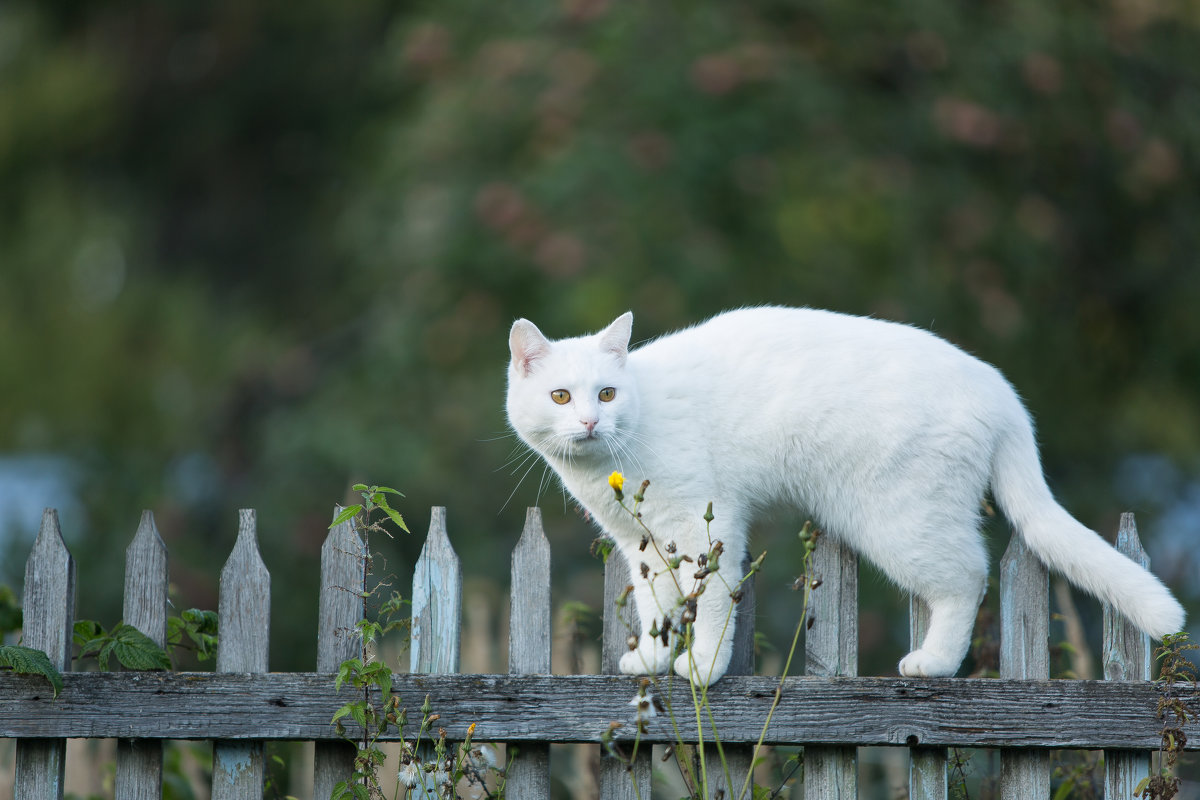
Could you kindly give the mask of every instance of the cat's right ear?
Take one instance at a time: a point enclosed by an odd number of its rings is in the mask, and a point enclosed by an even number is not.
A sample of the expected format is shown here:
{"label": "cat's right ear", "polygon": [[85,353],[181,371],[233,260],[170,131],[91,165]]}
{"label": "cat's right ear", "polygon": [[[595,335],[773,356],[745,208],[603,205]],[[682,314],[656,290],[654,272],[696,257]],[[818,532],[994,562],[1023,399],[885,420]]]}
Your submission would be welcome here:
{"label": "cat's right ear", "polygon": [[617,359],[619,363],[623,365],[628,355],[629,345],[631,337],[633,316],[631,312],[626,312],[609,325],[599,336],[602,350],[613,354]]}
{"label": "cat's right ear", "polygon": [[532,371],[537,361],[546,356],[550,350],[550,342],[533,323],[523,319],[518,319],[513,325],[510,331],[509,341],[512,358],[512,368],[522,377],[528,376]]}

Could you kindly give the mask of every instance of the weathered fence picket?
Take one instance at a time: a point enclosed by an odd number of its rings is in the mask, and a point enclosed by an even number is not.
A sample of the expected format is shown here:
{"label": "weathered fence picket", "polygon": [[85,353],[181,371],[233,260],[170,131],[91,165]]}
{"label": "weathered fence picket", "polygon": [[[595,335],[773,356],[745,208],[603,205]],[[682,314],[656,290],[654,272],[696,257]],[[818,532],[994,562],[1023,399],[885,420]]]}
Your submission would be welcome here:
{"label": "weathered fence picket", "polygon": [[[1149,638],[1105,604],[1104,609],[1104,631],[1102,657],[1105,679],[1115,681],[1148,681],[1151,676],[1151,656]],[[1110,750],[1105,752],[1105,796],[1112,798],[1136,797],[1135,788],[1141,780],[1150,773],[1150,754],[1144,751]],[[1143,549],[1137,532],[1133,514],[1127,513],[1121,516],[1116,545],[1119,551],[1143,567],[1149,567],[1149,558]]]}
{"label": "weathered fence picket", "polygon": [[[359,656],[359,643],[353,635],[354,627],[363,616],[364,562],[367,556],[364,544],[351,521],[347,520],[333,527],[322,546],[317,649],[317,673],[336,673],[343,661]],[[326,741],[316,743],[314,755],[314,798],[329,798],[338,782],[349,779],[354,769],[355,748],[342,741]],[[343,510],[336,506],[333,519]]]}
{"label": "weathered fence picket", "polygon": [[[52,700],[40,678],[0,673],[0,736],[18,739],[14,790],[19,798],[62,800],[65,738],[119,738],[118,798],[161,797],[161,752],[164,739],[214,740],[213,798],[260,798],[263,784],[262,743],[277,739],[315,740],[314,797],[322,800],[353,771],[353,747],[342,741],[328,721],[348,694],[334,691],[332,674],[344,660],[360,655],[354,628],[363,615],[367,546],[349,521],[332,528],[323,547],[316,673],[267,673],[270,579],[257,548],[254,511],[240,512],[238,538],[221,575],[219,653],[216,673],[69,673],[74,601],[74,567],[53,511],[48,509],[26,567],[24,643],[45,650],[64,673],[64,693]],[[857,678],[857,559],[827,539],[819,544],[810,578],[818,578],[806,640],[807,677],[786,677],[765,743],[806,745],[806,798],[851,798],[857,795],[856,747],[886,745],[911,748],[910,798],[946,798],[948,746],[1001,749],[1001,795],[1006,798],[1046,798],[1050,790],[1050,748],[1104,749],[1107,797],[1129,796],[1146,771],[1162,725],[1153,712],[1160,690],[1150,682],[1148,639],[1106,608],[1104,655],[1106,681],[1047,680],[1047,573],[1015,535],[1001,564],[1001,679]],[[427,696],[450,743],[464,740],[471,723],[478,723],[476,741],[504,742],[516,752],[507,775],[507,797],[542,800],[549,797],[549,744],[586,741],[600,748],[606,731],[614,731],[613,746],[627,758],[632,751],[638,678],[614,674],[635,622],[632,602],[618,609],[615,600],[629,582],[629,572],[619,556],[606,565],[602,675],[551,675],[550,551],[538,509],[530,509],[512,558],[509,674],[457,675],[462,578],[446,529],[445,508],[435,508],[413,582],[412,674],[393,676],[409,710]],[[753,596],[739,604],[735,660],[727,676],[708,692],[713,723],[720,735],[728,776],[713,749],[704,750],[709,792],[736,798],[780,679],[749,675],[752,666]],[[127,553],[125,620],[162,644],[166,633],[167,553],[148,511]],[[651,745],[694,741],[694,729],[661,716],[649,721],[631,765],[605,754],[601,761],[599,800],[650,799]],[[1146,563],[1131,515],[1123,517],[1117,546],[1136,561]],[[689,719],[691,695],[685,680],[657,677],[654,692],[686,701]],[[915,643],[928,625],[923,608],[913,601],[911,631]],[[392,730],[380,739],[393,742],[412,732]],[[1200,714],[1200,697],[1192,693],[1183,700]],[[1186,747],[1200,750],[1199,736]]]}
{"label": "weathered fence picket", "polygon": [[[64,673],[70,670],[75,606],[75,563],[63,541],[56,510],[45,509],[39,533],[26,566],[23,595],[24,621],[23,641],[26,646],[44,651],[54,667]],[[63,792],[66,740],[25,738],[17,741],[14,788],[15,796],[32,800],[61,800]]]}
{"label": "weathered fence picket", "polygon": [[[270,614],[270,576],[261,558],[257,543],[255,510],[242,509],[239,514],[239,530],[234,548],[221,572],[218,617],[219,644],[216,667],[218,672],[245,673],[264,673],[268,671]],[[212,800],[256,800],[262,797],[265,773],[263,742],[225,741],[214,741],[212,789]]]}
{"label": "weathered fence picket", "polygon": [[[812,576],[805,576],[807,580],[820,579],[820,586],[812,592],[810,616],[813,622],[806,632],[806,675],[827,678],[856,676],[858,667],[857,604],[857,557],[852,551],[827,538],[819,544],[812,556]],[[805,800],[846,800],[857,796],[857,767],[856,748],[814,746],[805,748]]]}
{"label": "weathered fence picket", "polygon": [[[909,796],[911,800],[946,800],[948,793],[948,756],[947,749],[943,747],[933,747],[918,744],[910,748],[909,783]],[[929,608],[919,597],[911,596],[909,604],[909,645],[912,650],[919,647],[923,641],[928,630],[930,618]],[[917,734],[912,735],[919,740]]]}
{"label": "weathered fence picket", "polygon": [[[446,527],[446,508],[434,506],[426,540],[415,566],[412,593],[412,615],[410,653],[410,671],[416,674],[442,674],[457,673],[459,669],[462,593],[462,576],[460,562],[450,543]],[[437,772],[432,775],[420,772],[420,781],[412,788],[414,800],[434,800],[441,792],[441,787],[436,785]],[[428,762],[435,757],[433,746],[426,744],[417,749],[422,761]]]}
{"label": "weathered fence picket", "polygon": [[[632,631],[640,630],[633,601],[618,608],[617,599],[631,582],[631,575],[628,566],[622,558],[614,552],[606,561],[603,601],[603,625],[601,663],[602,673],[610,675],[619,674],[619,659],[628,649],[628,641]],[[652,773],[652,747],[644,743],[636,752],[626,752],[625,756],[632,756],[632,760],[628,765],[622,760],[602,754],[598,778],[600,800],[635,800],[649,797]],[[633,698],[637,692],[637,684],[630,679],[624,691],[626,698]],[[613,720],[624,723],[628,728],[630,715],[626,714],[624,720]]]}
{"label": "weathered fence picket", "polygon": [[[1049,677],[1048,633],[1049,609],[1049,586],[1047,569],[1035,557],[1019,534],[1014,532],[1000,566],[1001,615],[1000,678],[1044,680]],[[1050,769],[1048,752],[1025,752],[1005,749],[1001,751],[1000,791],[1003,797],[1015,800],[1043,800],[1050,795]]]}
{"label": "weathered fence picket", "polygon": [[[550,546],[543,529],[540,508],[529,508],[527,513],[524,530],[512,554],[509,649],[509,672],[516,674],[550,674],[552,631],[550,583],[546,577],[550,575],[551,561]],[[548,743],[531,743],[517,746],[519,752],[511,759],[505,786],[514,798],[533,800],[550,800],[550,756]]]}
{"label": "weathered fence picket", "polygon": [[[160,647],[166,647],[168,597],[169,587],[167,551],[156,527],[152,512],[145,510],[142,515],[138,529],[126,552],[123,621],[139,630]],[[117,744],[117,765],[115,794],[123,800],[159,800],[161,796],[163,752],[161,740],[121,737]]]}

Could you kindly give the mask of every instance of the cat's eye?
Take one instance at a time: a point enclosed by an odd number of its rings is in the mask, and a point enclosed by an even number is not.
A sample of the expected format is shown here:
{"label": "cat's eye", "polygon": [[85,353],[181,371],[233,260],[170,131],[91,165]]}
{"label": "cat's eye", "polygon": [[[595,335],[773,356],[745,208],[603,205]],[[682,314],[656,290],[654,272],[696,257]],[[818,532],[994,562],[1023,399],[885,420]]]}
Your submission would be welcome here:
{"label": "cat's eye", "polygon": [[599,392],[599,399],[603,402],[611,402],[615,397],[616,389],[612,387],[606,387]]}
{"label": "cat's eye", "polygon": [[551,397],[556,404],[563,405],[569,402],[571,398],[570,392],[563,389],[551,391]]}

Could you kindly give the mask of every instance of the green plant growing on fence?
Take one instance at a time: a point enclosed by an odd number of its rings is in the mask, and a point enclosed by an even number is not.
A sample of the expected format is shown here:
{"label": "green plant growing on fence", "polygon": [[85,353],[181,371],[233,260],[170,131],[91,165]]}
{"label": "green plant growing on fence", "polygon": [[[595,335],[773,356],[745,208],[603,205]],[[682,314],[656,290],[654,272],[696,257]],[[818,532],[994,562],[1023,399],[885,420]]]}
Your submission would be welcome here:
{"label": "green plant growing on fence", "polygon": [[[137,671],[172,669],[172,657],[179,648],[195,650],[200,661],[215,657],[218,641],[216,612],[190,609],[168,619],[167,649],[162,648],[135,627],[120,622],[108,631],[95,620],[79,620],[73,626],[73,642],[79,649],[78,658],[95,657],[101,670],[109,670],[110,658],[115,657],[123,668]],[[20,645],[0,645],[0,669],[44,677],[51,685],[56,699],[63,687],[62,677],[45,652]],[[22,611],[9,587],[0,587],[0,636],[21,628],[23,621]]]}
{"label": "green plant growing on fence", "polygon": [[170,616],[167,621],[167,648],[163,648],[135,627],[119,621],[110,631],[94,620],[80,620],[75,623],[73,631],[74,642],[79,648],[78,658],[95,657],[101,670],[108,670],[110,658],[115,657],[123,668],[136,671],[171,670],[176,653],[182,649],[195,651],[198,659],[203,661],[215,658],[218,645],[218,614],[212,610],[188,609],[178,615]]}
{"label": "green plant growing on fence", "polygon": [[1178,759],[1187,741],[1184,725],[1196,721],[1196,715],[1185,705],[1179,689],[1190,682],[1193,694],[1197,691],[1198,678],[1195,666],[1187,659],[1186,652],[1199,649],[1198,645],[1191,643],[1186,632],[1164,636],[1161,644],[1154,652],[1159,664],[1158,684],[1160,695],[1156,711],[1158,718],[1164,722],[1157,757],[1159,768],[1157,774],[1151,774],[1141,781],[1135,789],[1136,796],[1148,800],[1169,800],[1179,794],[1180,780],[1174,773]]}
{"label": "green plant growing on fence", "polygon": [[[410,628],[411,620],[407,610],[410,602],[393,590],[380,606],[373,620],[368,613],[368,601],[383,584],[369,589],[373,573],[372,534],[392,535],[383,524],[388,519],[403,531],[409,532],[401,514],[391,506],[390,497],[403,495],[397,490],[381,486],[357,484],[352,488],[360,494],[364,502],[345,507],[335,518],[329,528],[349,521],[363,541],[361,617],[353,632],[360,643],[359,655],[341,662],[335,681],[335,689],[348,684],[362,696],[338,709],[331,721],[340,735],[356,747],[354,770],[349,779],[338,783],[333,789],[332,800],[378,800],[385,797],[380,775],[387,756],[380,745],[380,738],[394,728],[402,737],[398,788],[425,798],[453,798],[454,788],[463,779],[490,797],[503,796],[503,782],[497,795],[487,788],[485,771],[495,768],[494,759],[487,759],[490,751],[472,744],[473,724],[464,742],[454,746],[447,742],[445,731],[436,724],[440,720],[426,697],[415,735],[410,740],[403,734],[409,723],[407,710],[400,706],[400,697],[392,692],[392,672],[388,665],[377,658],[376,645],[389,633]],[[351,721],[357,726],[353,732],[345,726]],[[378,701],[372,702],[372,693],[377,693]]]}
{"label": "green plant growing on fence", "polygon": [[[721,639],[729,632],[735,610],[744,597],[744,584],[762,569],[766,551],[750,563],[749,572],[731,584],[720,571],[724,544],[712,538],[711,525],[715,518],[711,501],[704,513],[709,550],[694,557],[679,553],[674,542],[661,543],[643,521],[640,510],[651,482],[645,479],[632,497],[632,506],[625,503],[623,474],[615,472],[608,478],[616,501],[644,532],[642,548],[657,554],[674,584],[678,599],[669,610],[659,606],[663,624],[647,632],[670,643],[672,655],[691,652],[698,597],[705,591],[728,591],[733,601],[723,623]],[[636,733],[632,751],[627,758],[621,754],[614,741],[621,724],[615,723],[600,737],[608,752],[631,765],[649,720],[661,713],[668,715],[676,741],[673,751],[690,800],[708,800],[714,796],[708,784],[706,740],[714,746],[727,785],[732,785],[730,770],[708,698],[708,686],[689,681],[696,746],[685,744],[679,720],[675,716],[671,693],[651,692],[651,688],[661,688],[657,677],[643,680],[633,701]],[[820,586],[821,578],[812,574],[812,557],[822,532],[807,521],[798,535],[804,546],[804,572],[793,584],[793,590],[804,592],[801,612],[776,690],[758,739],[751,752],[750,763],[757,764],[773,716],[782,698],[783,680],[788,675],[803,630],[813,624],[808,612],[812,592]],[[775,790],[753,785],[753,770],[749,771],[739,791],[728,800],[741,800],[748,795],[756,799],[776,797],[797,769],[793,769]],[[693,563],[696,568],[688,592],[679,578],[684,563]],[[619,608],[626,604],[633,588],[630,584],[615,599]],[[639,564],[642,579],[657,578],[661,573],[652,574],[649,565]],[[629,650],[637,649],[639,634],[629,626]],[[611,548],[611,542],[599,546],[606,558]],[[689,675],[695,675],[699,666],[689,662]],[[634,791],[640,798],[640,791],[635,782]],[[802,770],[802,756],[796,764]]]}

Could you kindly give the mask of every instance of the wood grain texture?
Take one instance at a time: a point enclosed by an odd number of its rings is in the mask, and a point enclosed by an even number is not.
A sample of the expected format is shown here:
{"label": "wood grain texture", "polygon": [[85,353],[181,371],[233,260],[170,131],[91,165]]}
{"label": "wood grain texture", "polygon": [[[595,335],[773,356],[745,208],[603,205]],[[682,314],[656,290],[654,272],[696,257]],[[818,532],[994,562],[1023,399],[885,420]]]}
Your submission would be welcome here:
{"label": "wood grain texture", "polygon": [[[519,674],[550,674],[552,631],[550,581],[551,557],[550,546],[543,529],[541,510],[532,506],[527,511],[524,530],[512,554],[511,573],[509,672]],[[547,800],[550,796],[550,760],[549,745],[545,743],[529,743],[519,747],[507,770],[506,787],[510,796],[531,800]]]}
{"label": "wood grain texture", "polygon": [[[410,651],[410,670],[415,673],[436,674],[457,673],[459,666],[462,596],[462,575],[460,562],[450,543],[446,526],[446,508],[434,506],[426,540],[414,569],[412,596],[412,617]],[[434,800],[437,793],[432,781],[426,784],[424,780],[412,788],[413,800]],[[429,743],[417,747],[417,755],[426,764],[433,762],[437,755]],[[436,712],[444,714],[441,708],[435,706]],[[448,737],[452,741],[463,737]]]}
{"label": "wood grain texture", "polygon": [[[602,671],[616,681],[609,689],[615,693],[608,699],[615,701],[614,714],[603,725],[606,730],[610,722],[620,722],[623,727],[616,732],[632,734],[634,717],[629,701],[637,695],[640,678],[636,676],[619,676],[619,659],[628,649],[629,635],[640,630],[638,616],[632,599],[622,608],[617,608],[617,598],[631,581],[631,573],[625,559],[615,549],[606,561],[602,616],[603,624],[601,659]],[[650,797],[652,769],[651,746],[640,747],[636,755],[628,766],[621,760],[602,752],[598,779],[600,800],[632,800]],[[628,756],[631,752],[627,739],[622,751]],[[683,687],[680,694],[675,696],[690,696],[690,691]],[[594,741],[599,741],[599,730]]]}
{"label": "wood grain texture", "polygon": [[[751,771],[754,746],[750,744],[724,743],[723,736],[720,750],[714,745],[706,746],[705,761],[710,796],[717,797],[721,791],[728,800],[740,800],[737,794],[745,784],[746,775]],[[733,637],[733,651],[726,675],[750,675],[754,673],[755,604],[756,600],[754,576],[749,575],[751,559],[747,556],[743,560],[737,579],[749,576],[741,585],[742,598],[735,608],[735,627]],[[709,585],[709,591],[725,591],[726,587],[718,581]]]}
{"label": "wood grain texture", "polygon": [[459,670],[459,637],[461,622],[462,573],[459,559],[450,544],[446,527],[446,508],[434,506],[426,540],[414,569],[412,600],[412,620],[410,652],[410,670],[415,673],[453,673]]}
{"label": "wood grain texture", "polygon": [[[63,674],[71,668],[72,631],[74,622],[76,569],[74,561],[63,540],[56,510],[48,508],[43,512],[39,533],[26,565],[22,603],[24,611],[23,645],[44,651],[54,666]],[[16,796],[33,800],[62,800],[66,744],[64,739],[28,739],[17,742],[14,787]]]}
{"label": "wood grain texture", "polygon": [[[1108,605],[1104,604],[1102,658],[1105,679],[1113,681],[1148,681],[1151,676],[1151,649],[1149,637]],[[1150,753],[1124,750],[1109,750],[1104,753],[1105,773],[1105,796],[1111,798],[1123,798],[1136,796],[1134,790],[1140,781],[1151,773]],[[1149,568],[1149,558],[1141,544],[1133,514],[1127,512],[1121,516],[1116,543],[1117,550],[1144,568]]]}
{"label": "wood grain texture", "polygon": [[[1154,683],[1106,681],[793,677],[783,680],[783,697],[765,741],[772,744],[802,743],[853,746],[898,745],[1115,749],[1157,749],[1161,725],[1154,711],[1160,694]],[[0,672],[0,737],[100,738],[129,737],[191,739],[338,740],[329,720],[335,710],[355,696],[348,690],[334,692],[332,673],[226,674],[222,673],[64,673],[64,692],[54,701],[44,679]],[[639,677],[619,675],[394,675],[395,687],[411,717],[428,695],[451,739],[462,739],[469,723],[477,722],[476,741],[598,742],[611,721],[628,721]],[[766,676],[729,676],[709,690],[714,718],[725,742],[756,741],[779,679]],[[675,739],[669,720],[661,716],[651,721],[645,740],[667,744]],[[685,680],[662,677],[654,690],[676,697],[690,697]],[[1180,690],[1188,710],[1200,715],[1200,692]],[[618,729],[618,738],[628,742],[634,730],[630,724]],[[1187,742],[1188,750],[1200,750],[1200,736]]]}
{"label": "wood grain texture", "polygon": [[[327,673],[336,672],[343,661],[360,656],[359,644],[353,633],[355,625],[364,614],[362,595],[364,588],[363,567],[366,556],[365,546],[351,519],[331,528],[321,549],[321,583],[319,597],[317,657],[317,671]],[[342,741],[328,741],[331,737],[321,737],[328,740],[316,744],[314,756],[314,798],[321,800],[330,797],[336,784],[353,774],[354,747]],[[334,506],[333,519],[342,511],[342,506]],[[335,708],[328,710],[329,718],[334,714]],[[325,727],[332,732],[326,718]],[[334,684],[330,675],[329,689]]]}
{"label": "wood grain texture", "polygon": [[[811,578],[819,579],[822,583],[812,592],[809,613],[813,623],[806,633],[805,652],[806,674],[811,677],[831,678],[857,675],[857,626],[858,564],[855,552],[824,536],[818,542],[813,554]],[[857,755],[854,747],[829,747],[814,746],[805,748],[805,800],[843,800],[857,796]]]}
{"label": "wood grain texture", "polygon": [[[1015,530],[1000,565],[1000,598],[1001,614],[1000,673],[1002,678],[1013,678],[1043,680],[1049,678],[1049,586],[1047,569],[1031,552],[1021,536]],[[1050,795],[1050,766],[1048,753],[1001,750],[1000,792],[1003,797],[1015,800],[1043,800]]]}
{"label": "wood grain texture", "polygon": [[[169,584],[167,550],[159,534],[151,510],[145,510],[133,539],[126,551],[123,621],[135,627],[161,647],[166,647],[168,595]],[[162,743],[152,739],[132,739],[123,737],[118,740],[115,794],[125,800],[159,800],[162,789]]]}
{"label": "wood grain texture", "polygon": [[[945,800],[948,795],[948,754],[945,747],[937,747],[918,746],[910,748],[909,791],[910,800]],[[925,636],[929,626],[930,614],[928,607],[919,597],[911,596],[909,606],[910,648],[914,649],[919,647]]]}
{"label": "wood grain texture", "polygon": [[[222,570],[220,579],[218,672],[266,673],[268,666],[270,615],[270,576],[260,556],[256,535],[256,514],[251,508],[239,511],[239,529],[234,548]],[[262,797],[265,773],[263,746],[261,742],[214,741],[212,795],[213,800],[257,800]]]}

